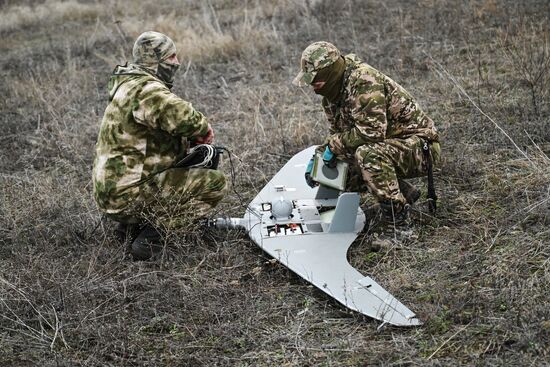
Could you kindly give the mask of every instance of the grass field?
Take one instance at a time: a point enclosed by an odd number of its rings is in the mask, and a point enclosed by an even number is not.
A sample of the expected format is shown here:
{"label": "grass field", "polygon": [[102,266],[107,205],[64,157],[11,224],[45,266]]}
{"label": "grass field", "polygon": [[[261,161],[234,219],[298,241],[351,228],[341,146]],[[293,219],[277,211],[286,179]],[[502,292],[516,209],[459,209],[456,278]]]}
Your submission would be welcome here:
{"label": "grass field", "polygon": [[[550,26],[548,1],[271,0],[41,1],[0,0],[0,347],[0,365],[5,366],[204,366],[410,366],[550,366]],[[268,257],[241,232],[228,232],[206,240],[194,226],[169,236],[164,259],[154,262],[134,262],[112,235],[113,224],[102,220],[91,195],[91,173],[96,135],[108,98],[106,85],[113,67],[129,59],[134,39],[145,30],[163,31],[176,41],[182,65],[173,90],[207,115],[216,132],[216,142],[232,149],[237,176],[233,186],[247,202],[294,153],[321,141],[329,129],[316,95],[310,90],[293,87],[290,82],[298,70],[300,53],[311,41],[329,40],[346,52],[353,52],[409,89],[435,122],[442,135],[443,161],[435,174],[440,208],[435,218],[417,213],[411,234],[380,237],[364,231],[350,250],[349,261],[364,274],[369,274],[426,322],[418,328],[378,327],[380,323],[349,311]],[[234,216],[244,213],[240,200],[232,190],[217,211]],[[223,161],[222,169],[229,174],[229,162]],[[425,202],[419,203],[418,212],[426,212]],[[423,179],[416,182],[425,191]]]}

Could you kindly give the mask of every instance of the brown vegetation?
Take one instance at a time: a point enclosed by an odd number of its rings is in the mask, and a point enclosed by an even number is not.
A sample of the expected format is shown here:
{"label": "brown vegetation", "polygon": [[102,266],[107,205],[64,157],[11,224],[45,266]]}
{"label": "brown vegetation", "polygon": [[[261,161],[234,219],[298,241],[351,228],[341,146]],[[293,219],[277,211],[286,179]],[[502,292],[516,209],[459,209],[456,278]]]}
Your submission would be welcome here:
{"label": "brown vegetation", "polygon": [[[198,1],[6,1],[0,2],[0,56],[2,79],[0,97],[0,365],[88,366],[123,365],[335,365],[549,365],[550,238],[549,7],[548,1],[388,1],[226,0]],[[134,263],[112,236],[113,224],[101,220],[91,196],[91,168],[96,135],[107,100],[106,85],[111,69],[129,57],[133,40],[141,31],[153,29],[167,33],[178,43],[182,67],[173,90],[205,113],[216,129],[218,142],[235,152],[236,188],[247,202],[294,152],[321,141],[328,127],[315,94],[290,86],[303,48],[314,40],[330,40],[346,52],[355,52],[405,86],[434,118],[443,136],[444,161],[436,175],[440,206],[436,219],[418,214],[412,232],[380,239],[371,233],[363,233],[350,251],[350,263],[382,284],[426,321],[422,327],[408,329],[388,327],[377,331],[379,323],[348,311],[269,258],[239,231],[206,237],[194,226],[168,237],[165,258],[156,262]],[[243,212],[239,198],[231,192],[218,210],[236,216]]]}

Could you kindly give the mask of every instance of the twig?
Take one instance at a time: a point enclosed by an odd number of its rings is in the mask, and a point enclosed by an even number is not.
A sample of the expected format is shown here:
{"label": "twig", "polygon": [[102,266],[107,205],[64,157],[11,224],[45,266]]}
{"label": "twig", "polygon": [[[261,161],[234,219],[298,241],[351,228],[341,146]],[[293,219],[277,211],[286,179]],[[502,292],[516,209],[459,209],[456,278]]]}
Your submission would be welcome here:
{"label": "twig", "polygon": [[498,231],[494,237],[495,238],[492,238],[490,246],[486,249],[484,253],[489,253],[487,252],[491,251],[495,244],[497,240],[501,233],[501,229],[499,227]]}
{"label": "twig", "polygon": [[265,154],[272,156],[278,157],[281,158],[289,159],[293,156],[288,154],[274,153],[268,152]]}
{"label": "twig", "polygon": [[192,61],[190,58],[189,60],[186,67],[185,71],[182,76],[183,79],[186,79],[188,73],[190,69],[192,62]]}
{"label": "twig", "polygon": [[308,311],[308,310],[307,306],[303,311],[303,315],[298,325],[298,327],[295,335],[294,342],[295,348],[300,355],[302,357],[303,357],[303,353],[301,351],[302,347],[299,346],[299,340],[298,340],[300,332],[301,327],[303,323],[305,317]]}
{"label": "twig", "polygon": [[55,306],[54,308],[52,304],[52,308],[55,316],[55,326],[54,335],[51,342],[50,346],[50,350],[52,350],[53,351],[56,339],[57,339],[58,333],[60,328],[59,327],[59,320],[57,314],[55,310]]}
{"label": "twig", "polygon": [[532,138],[528,132],[524,129],[524,131],[527,136],[533,145],[534,145],[545,160],[550,160],[550,159],[548,156],[540,147]]}
{"label": "twig", "polygon": [[451,340],[456,336],[467,328],[472,322],[471,320],[469,323],[455,333],[441,344],[427,359],[428,360],[429,360]]}

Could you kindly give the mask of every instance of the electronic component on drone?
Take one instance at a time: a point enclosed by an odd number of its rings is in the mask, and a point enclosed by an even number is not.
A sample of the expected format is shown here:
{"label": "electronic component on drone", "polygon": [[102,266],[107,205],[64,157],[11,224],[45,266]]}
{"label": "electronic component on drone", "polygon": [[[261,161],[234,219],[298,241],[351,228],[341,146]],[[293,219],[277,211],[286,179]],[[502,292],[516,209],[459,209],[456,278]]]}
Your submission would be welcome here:
{"label": "electronic component on drone", "polygon": [[347,179],[348,163],[341,161],[337,161],[337,164],[335,168],[329,168],[324,162],[320,153],[316,153],[314,157],[314,163],[312,173],[312,177],[314,181],[318,182],[323,185],[342,191],[344,191]]}

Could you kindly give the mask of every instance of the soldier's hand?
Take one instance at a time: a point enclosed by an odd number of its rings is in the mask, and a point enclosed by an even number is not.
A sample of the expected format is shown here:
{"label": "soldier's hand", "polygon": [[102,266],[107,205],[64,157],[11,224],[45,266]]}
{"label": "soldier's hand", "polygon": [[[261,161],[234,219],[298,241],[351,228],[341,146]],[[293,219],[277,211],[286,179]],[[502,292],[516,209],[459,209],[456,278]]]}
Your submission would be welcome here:
{"label": "soldier's hand", "polygon": [[312,188],[316,187],[319,184],[312,178],[311,173],[313,168],[314,160],[315,159],[311,158],[306,168],[305,177],[306,183]]}
{"label": "soldier's hand", "polygon": [[208,124],[208,130],[206,135],[199,137],[194,141],[198,144],[210,144],[213,142],[214,138],[214,132],[210,124]]}
{"label": "soldier's hand", "polygon": [[311,173],[306,172],[305,175],[305,179],[307,184],[312,188],[314,188],[320,184],[314,180],[311,175]]}
{"label": "soldier's hand", "polygon": [[330,168],[335,168],[337,164],[337,159],[335,154],[331,151],[329,146],[327,146],[323,154],[323,161],[326,166]]}

